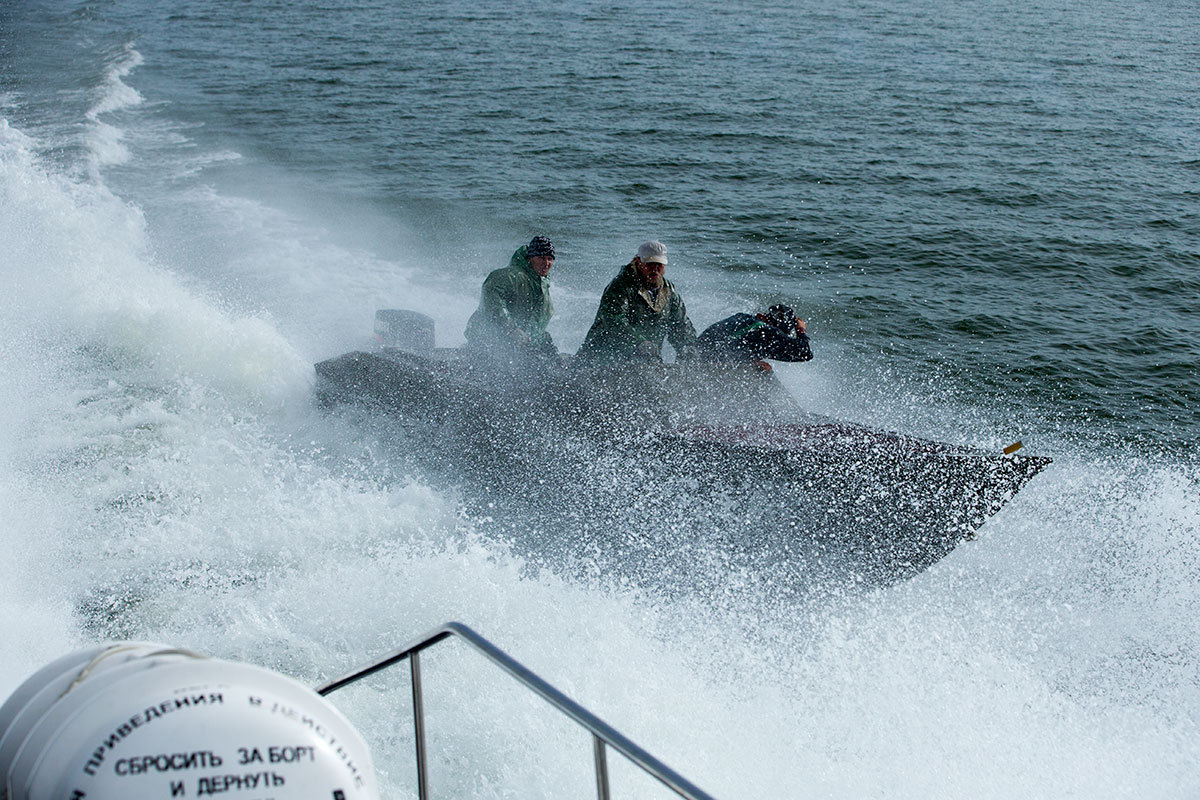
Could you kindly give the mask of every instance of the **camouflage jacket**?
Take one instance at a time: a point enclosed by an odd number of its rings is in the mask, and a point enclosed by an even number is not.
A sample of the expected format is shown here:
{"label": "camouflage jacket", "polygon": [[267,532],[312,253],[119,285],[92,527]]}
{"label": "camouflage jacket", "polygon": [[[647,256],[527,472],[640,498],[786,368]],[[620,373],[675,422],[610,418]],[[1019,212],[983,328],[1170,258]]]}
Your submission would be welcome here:
{"label": "camouflage jacket", "polygon": [[677,352],[696,343],[696,332],[687,315],[684,301],[669,280],[655,292],[642,286],[635,266],[631,261],[605,289],[594,321],[578,354],[583,361],[612,362],[646,360],[647,356],[640,348],[642,342],[651,342],[660,357],[663,340],[668,339]]}
{"label": "camouflage jacket", "polygon": [[537,275],[530,266],[524,244],[514,252],[507,267],[495,270],[488,275],[483,284],[479,306],[469,319],[465,334],[471,347],[497,347],[508,349],[519,347],[517,330],[529,337],[529,346],[535,350],[555,351],[555,345],[546,329],[553,312],[548,279]]}

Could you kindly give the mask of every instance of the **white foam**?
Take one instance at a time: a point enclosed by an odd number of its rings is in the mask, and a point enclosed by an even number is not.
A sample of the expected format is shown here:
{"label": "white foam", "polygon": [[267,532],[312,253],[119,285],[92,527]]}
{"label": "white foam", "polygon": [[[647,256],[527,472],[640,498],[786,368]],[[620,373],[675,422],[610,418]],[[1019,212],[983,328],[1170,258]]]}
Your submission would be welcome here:
{"label": "white foam", "polygon": [[127,45],[122,53],[107,70],[99,91],[99,97],[86,113],[86,117],[90,124],[89,147],[92,154],[92,174],[101,167],[126,163],[130,158],[130,152],[124,143],[125,132],[115,125],[101,120],[102,116],[136,107],[144,102],[143,96],[122,80],[145,61],[132,45]]}
{"label": "white foam", "polygon": [[163,380],[187,376],[264,399],[276,399],[295,391],[307,390],[311,369],[263,318],[229,316],[190,288],[174,274],[151,261],[142,213],[120,201],[100,185],[71,183],[39,171],[26,144],[19,135],[8,137],[0,167],[0,197],[9,212],[0,223],[0,233],[10,246],[4,274],[13,290],[12,302],[19,313],[8,317],[8,324],[37,328],[64,341],[90,342],[153,368]]}

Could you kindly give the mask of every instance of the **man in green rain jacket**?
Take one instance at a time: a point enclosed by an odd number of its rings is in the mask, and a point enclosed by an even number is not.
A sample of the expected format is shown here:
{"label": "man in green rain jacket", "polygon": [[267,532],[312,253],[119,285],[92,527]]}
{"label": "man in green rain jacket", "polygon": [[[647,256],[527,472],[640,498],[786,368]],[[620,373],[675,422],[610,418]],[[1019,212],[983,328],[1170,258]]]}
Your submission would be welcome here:
{"label": "man in green rain jacket", "polygon": [[491,272],[483,283],[480,304],[469,320],[465,332],[469,349],[511,362],[524,360],[557,358],[558,352],[546,327],[553,313],[547,276],[555,260],[554,246],[546,236],[535,236],[529,243],[518,248],[512,256],[508,266]]}
{"label": "man in green rain jacket", "polygon": [[640,246],[634,258],[605,289],[594,321],[578,353],[578,361],[583,364],[606,364],[636,362],[661,362],[663,339],[669,340],[678,357],[690,357],[697,340],[696,332],[687,314],[683,299],[670,281],[662,277],[667,263],[666,246],[657,241],[648,241]]}

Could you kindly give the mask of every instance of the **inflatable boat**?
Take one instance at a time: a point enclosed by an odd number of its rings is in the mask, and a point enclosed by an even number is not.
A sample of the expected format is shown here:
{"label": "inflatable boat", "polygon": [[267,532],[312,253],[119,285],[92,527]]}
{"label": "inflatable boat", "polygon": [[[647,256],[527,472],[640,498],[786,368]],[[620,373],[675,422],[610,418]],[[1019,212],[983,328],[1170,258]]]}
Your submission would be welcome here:
{"label": "inflatable boat", "polygon": [[774,375],[748,366],[693,363],[576,369],[564,360],[530,369],[433,346],[432,321],[410,312],[383,312],[377,320],[378,350],[348,353],[316,364],[317,396],[326,407],[354,403],[392,420],[424,466],[454,477],[491,517],[509,515],[528,531],[514,536],[548,546],[556,542],[656,573],[679,563],[681,549],[691,551],[685,571],[702,561],[720,571],[735,565],[816,576],[846,576],[882,584],[914,575],[947,555],[1017,494],[1051,459],[1012,452],[995,452],[908,436],[804,412]]}

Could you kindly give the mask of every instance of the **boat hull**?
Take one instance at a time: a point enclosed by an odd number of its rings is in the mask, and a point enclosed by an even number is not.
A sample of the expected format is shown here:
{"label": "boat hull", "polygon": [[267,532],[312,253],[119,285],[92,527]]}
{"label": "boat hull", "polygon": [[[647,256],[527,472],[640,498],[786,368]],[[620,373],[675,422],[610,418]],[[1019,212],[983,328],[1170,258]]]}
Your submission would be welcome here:
{"label": "boat hull", "polygon": [[1046,458],[995,453],[907,436],[803,413],[775,377],[740,368],[688,365],[588,372],[557,369],[518,373],[472,362],[453,350],[426,357],[397,350],[352,353],[317,364],[317,394],[325,404],[362,403],[405,425],[423,468],[439,470],[463,486],[465,497],[531,552],[569,554],[652,577],[695,578],[707,568],[714,577],[735,568],[794,577],[888,583],[912,576],[940,560],[975,532],[1050,461]]}

